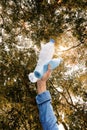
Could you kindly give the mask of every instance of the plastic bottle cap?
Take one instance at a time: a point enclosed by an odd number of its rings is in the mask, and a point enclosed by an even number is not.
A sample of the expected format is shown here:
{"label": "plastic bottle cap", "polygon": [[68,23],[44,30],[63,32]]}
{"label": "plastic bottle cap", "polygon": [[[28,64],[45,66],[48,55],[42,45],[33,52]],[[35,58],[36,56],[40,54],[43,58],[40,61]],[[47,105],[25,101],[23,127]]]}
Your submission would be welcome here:
{"label": "plastic bottle cap", "polygon": [[29,80],[33,83],[37,82],[38,78],[35,77],[34,73],[30,73],[28,76]]}
{"label": "plastic bottle cap", "polygon": [[55,43],[55,40],[54,39],[50,39],[50,41],[51,43]]}

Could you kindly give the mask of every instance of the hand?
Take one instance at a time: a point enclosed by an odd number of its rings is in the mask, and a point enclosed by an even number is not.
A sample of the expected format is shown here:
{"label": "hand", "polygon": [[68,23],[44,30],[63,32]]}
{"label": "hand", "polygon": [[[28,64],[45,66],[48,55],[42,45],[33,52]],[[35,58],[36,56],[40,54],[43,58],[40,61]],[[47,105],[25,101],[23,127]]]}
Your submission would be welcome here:
{"label": "hand", "polygon": [[52,72],[51,67],[52,66],[48,65],[48,70],[47,71],[40,80],[37,81],[37,93],[39,94],[45,91],[46,91],[46,82],[49,78],[51,74],[51,70]]}
{"label": "hand", "polygon": [[41,81],[46,82],[49,78],[51,74],[51,70],[52,72],[51,67],[52,66],[48,65],[48,70],[47,71],[39,81]]}

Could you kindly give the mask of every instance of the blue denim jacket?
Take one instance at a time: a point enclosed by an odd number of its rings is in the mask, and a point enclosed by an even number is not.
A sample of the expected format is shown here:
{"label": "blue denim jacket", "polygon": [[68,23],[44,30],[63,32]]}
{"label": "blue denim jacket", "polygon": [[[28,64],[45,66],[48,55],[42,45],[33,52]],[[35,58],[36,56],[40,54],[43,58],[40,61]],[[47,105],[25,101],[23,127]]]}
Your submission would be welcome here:
{"label": "blue denim jacket", "polygon": [[54,114],[52,105],[51,104],[51,96],[49,92],[50,91],[46,91],[42,93],[37,95],[36,97],[36,101],[38,106],[39,112],[39,116],[41,124],[42,124],[43,130],[60,130],[58,129],[58,125],[57,122],[56,124],[57,120]]}

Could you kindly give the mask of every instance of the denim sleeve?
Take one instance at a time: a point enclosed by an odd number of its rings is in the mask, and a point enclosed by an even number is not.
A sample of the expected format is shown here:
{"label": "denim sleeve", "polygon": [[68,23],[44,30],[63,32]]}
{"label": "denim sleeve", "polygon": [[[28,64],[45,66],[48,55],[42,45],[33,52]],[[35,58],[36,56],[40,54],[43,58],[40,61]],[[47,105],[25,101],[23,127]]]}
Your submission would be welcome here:
{"label": "denim sleeve", "polygon": [[37,95],[36,97],[36,101],[38,106],[39,112],[39,116],[41,124],[42,124],[43,130],[58,130],[58,126],[57,122],[56,124],[57,120],[53,111],[53,108],[51,104],[51,97],[49,91],[46,91],[42,93]]}

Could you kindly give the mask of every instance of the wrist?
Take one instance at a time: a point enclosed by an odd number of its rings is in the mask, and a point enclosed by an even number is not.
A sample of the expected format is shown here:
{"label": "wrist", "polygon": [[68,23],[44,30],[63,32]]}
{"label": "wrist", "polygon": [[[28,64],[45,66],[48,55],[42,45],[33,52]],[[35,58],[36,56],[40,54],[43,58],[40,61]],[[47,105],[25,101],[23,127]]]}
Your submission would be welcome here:
{"label": "wrist", "polygon": [[46,91],[46,82],[45,81],[41,81],[41,80],[37,82],[37,92],[38,94],[42,93]]}

